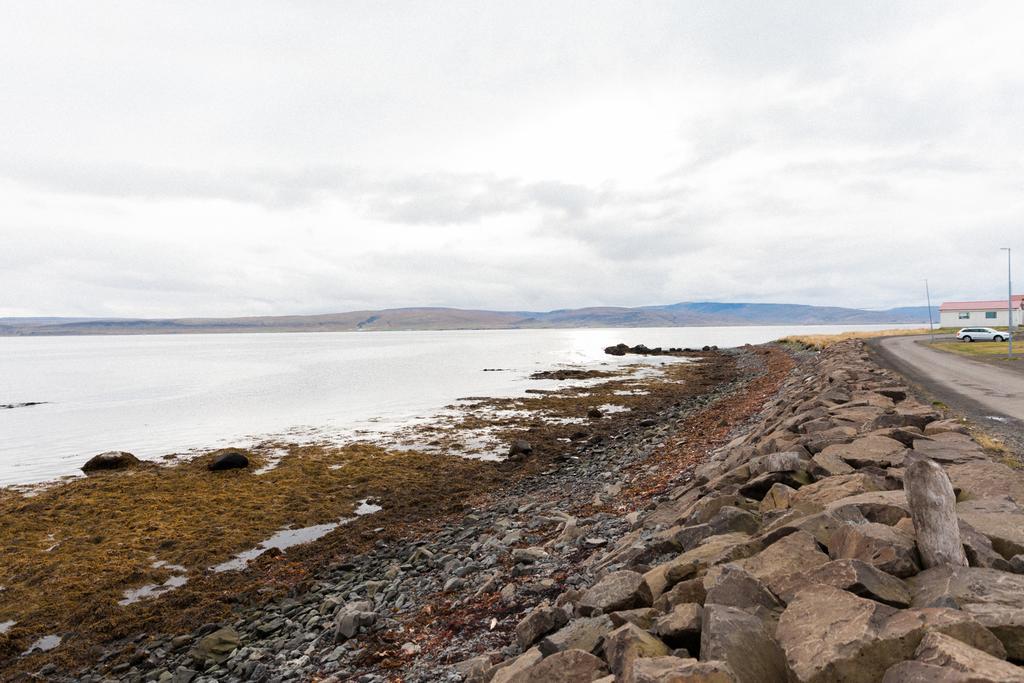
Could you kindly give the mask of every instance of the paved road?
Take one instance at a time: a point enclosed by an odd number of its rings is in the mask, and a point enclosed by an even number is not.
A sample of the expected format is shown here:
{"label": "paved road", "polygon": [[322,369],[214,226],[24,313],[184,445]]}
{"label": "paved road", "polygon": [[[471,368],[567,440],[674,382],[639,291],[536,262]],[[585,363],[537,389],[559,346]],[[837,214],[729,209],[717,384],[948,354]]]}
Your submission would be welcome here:
{"label": "paved road", "polygon": [[933,350],[918,342],[928,338],[908,336],[884,338],[872,341],[871,345],[879,354],[883,362],[924,388],[944,403],[961,407],[974,414],[1007,417],[1024,422],[1024,373],[997,364],[971,360],[951,353]]}

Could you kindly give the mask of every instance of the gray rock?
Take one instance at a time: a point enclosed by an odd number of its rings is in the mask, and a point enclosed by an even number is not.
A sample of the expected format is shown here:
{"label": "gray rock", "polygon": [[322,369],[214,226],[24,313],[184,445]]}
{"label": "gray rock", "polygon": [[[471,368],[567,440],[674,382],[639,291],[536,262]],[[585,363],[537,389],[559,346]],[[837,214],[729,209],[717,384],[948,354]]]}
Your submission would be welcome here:
{"label": "gray rock", "polygon": [[727,663],[739,683],[760,683],[766,681],[786,681],[788,676],[785,654],[779,644],[765,627],[762,620],[738,608],[721,605],[706,605],[704,609],[700,649],[700,660],[705,661],[719,660]]}
{"label": "gray rock", "polygon": [[508,683],[534,683],[540,681],[552,683],[587,683],[598,679],[605,675],[607,671],[602,660],[587,652],[575,649],[553,654],[508,679]]}
{"label": "gray rock", "polygon": [[699,661],[695,659],[673,656],[663,657],[641,658],[635,662],[632,672],[632,683],[734,683],[737,679],[727,663],[720,661]]}
{"label": "gray rock", "polygon": [[335,642],[343,642],[355,636],[361,628],[373,625],[376,621],[378,616],[373,608],[373,603],[366,601],[349,603],[339,609],[335,616],[335,628],[334,632]]}
{"label": "gray rock", "polygon": [[565,626],[554,633],[543,638],[539,644],[539,651],[545,656],[571,649],[578,649],[592,653],[599,651],[603,638],[614,629],[611,619],[606,614],[597,617],[579,618],[571,621]]}
{"label": "gray rock", "polygon": [[873,565],[882,571],[901,578],[915,575],[921,569],[913,537],[885,524],[869,523],[840,527],[833,536],[829,548],[830,556],[834,559],[857,559]]}
{"label": "gray rock", "polygon": [[140,460],[131,453],[122,451],[109,451],[94,456],[87,461],[82,467],[82,471],[88,474],[100,471],[109,470],[125,469],[140,464]]}
{"label": "gray rock", "polygon": [[518,564],[530,564],[538,562],[550,556],[543,548],[537,547],[529,547],[527,548],[520,548],[513,550],[512,555],[513,561]]}
{"label": "gray rock", "polygon": [[785,602],[791,601],[799,591],[812,584],[822,584],[848,591],[858,596],[874,600],[894,607],[903,608],[910,605],[911,599],[909,590],[905,582],[894,576],[883,572],[872,565],[857,559],[840,559],[803,571],[792,574],[777,582],[780,591],[779,596]]}
{"label": "gray rock", "polygon": [[605,658],[614,674],[621,678],[629,679],[632,675],[632,670],[636,660],[640,658],[666,656],[670,654],[670,648],[661,640],[633,624],[629,623],[622,626],[609,633],[604,639],[602,647]]}
{"label": "gray rock", "polygon": [[565,625],[568,621],[568,615],[564,609],[543,604],[530,612],[520,621],[515,630],[517,643],[521,650],[525,650],[535,643],[541,637]]}
{"label": "gray rock", "polygon": [[955,638],[936,632],[925,634],[915,653],[915,661],[969,674],[972,680],[990,681],[994,683],[1019,683],[1024,680],[1024,670],[969,645]]}
{"label": "gray rock", "polygon": [[584,616],[589,616],[616,611],[650,606],[653,600],[651,590],[641,574],[626,569],[608,574],[589,589],[585,591],[578,604],[577,611]]}
{"label": "gray rock", "polygon": [[214,664],[220,664],[228,660],[232,652],[240,646],[240,636],[235,629],[228,627],[223,627],[201,638],[189,652],[192,659],[205,665]]}

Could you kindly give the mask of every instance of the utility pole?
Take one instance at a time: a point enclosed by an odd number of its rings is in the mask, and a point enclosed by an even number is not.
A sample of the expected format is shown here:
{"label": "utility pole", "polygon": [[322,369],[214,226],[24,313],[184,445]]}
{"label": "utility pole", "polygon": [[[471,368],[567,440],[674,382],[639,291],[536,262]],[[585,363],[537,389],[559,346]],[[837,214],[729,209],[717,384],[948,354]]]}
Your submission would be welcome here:
{"label": "utility pole", "polygon": [[1013,351],[1013,316],[1012,293],[1011,248],[1000,248],[1007,251],[1008,261],[1008,357],[1012,359]]}
{"label": "utility pole", "polygon": [[930,343],[933,344],[934,342],[934,333],[933,326],[932,309],[930,301],[930,293],[929,289],[928,280],[925,278],[927,304],[929,320],[929,327]]}

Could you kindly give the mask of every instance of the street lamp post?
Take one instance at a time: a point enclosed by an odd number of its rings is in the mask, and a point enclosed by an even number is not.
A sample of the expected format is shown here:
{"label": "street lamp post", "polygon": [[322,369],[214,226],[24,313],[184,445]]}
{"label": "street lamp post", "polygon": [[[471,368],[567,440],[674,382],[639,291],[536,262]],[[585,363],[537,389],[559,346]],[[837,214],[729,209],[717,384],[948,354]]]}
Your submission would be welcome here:
{"label": "street lamp post", "polygon": [[1012,248],[1000,248],[1007,251],[1008,263],[1008,357],[1012,358],[1013,350],[1013,316],[1012,293],[1011,249]]}
{"label": "street lamp post", "polygon": [[930,343],[934,345],[934,335],[932,313],[932,309],[930,301],[930,292],[927,278],[925,279],[926,291],[926,296],[928,309],[929,321],[929,329]]}

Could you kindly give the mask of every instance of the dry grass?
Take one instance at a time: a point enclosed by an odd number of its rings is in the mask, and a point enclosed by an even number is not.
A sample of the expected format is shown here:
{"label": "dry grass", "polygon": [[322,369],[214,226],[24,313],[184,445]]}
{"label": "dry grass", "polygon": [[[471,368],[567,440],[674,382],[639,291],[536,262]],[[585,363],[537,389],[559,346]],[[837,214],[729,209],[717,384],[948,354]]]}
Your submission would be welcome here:
{"label": "dry grass", "polygon": [[[1016,352],[1012,357],[1008,357],[1008,343],[1002,342],[976,342],[970,343],[955,341],[941,341],[930,345],[932,348],[961,355],[996,360],[1011,360],[1015,361],[1024,358],[1024,353]],[[1019,347],[1022,342],[1017,342]]]}
{"label": "dry grass", "polygon": [[1024,469],[1024,465],[1011,449],[1006,446],[1002,441],[978,429],[973,429],[971,433],[976,442],[989,452],[1000,462],[1014,469]]}
{"label": "dry grass", "polygon": [[[914,329],[900,329],[869,331],[854,331],[828,335],[795,335],[782,338],[777,341],[781,343],[787,343],[820,350],[839,342],[851,339],[863,339],[892,336],[903,336],[928,334],[929,330],[925,328],[916,328]],[[939,330],[934,331],[937,335]]]}

